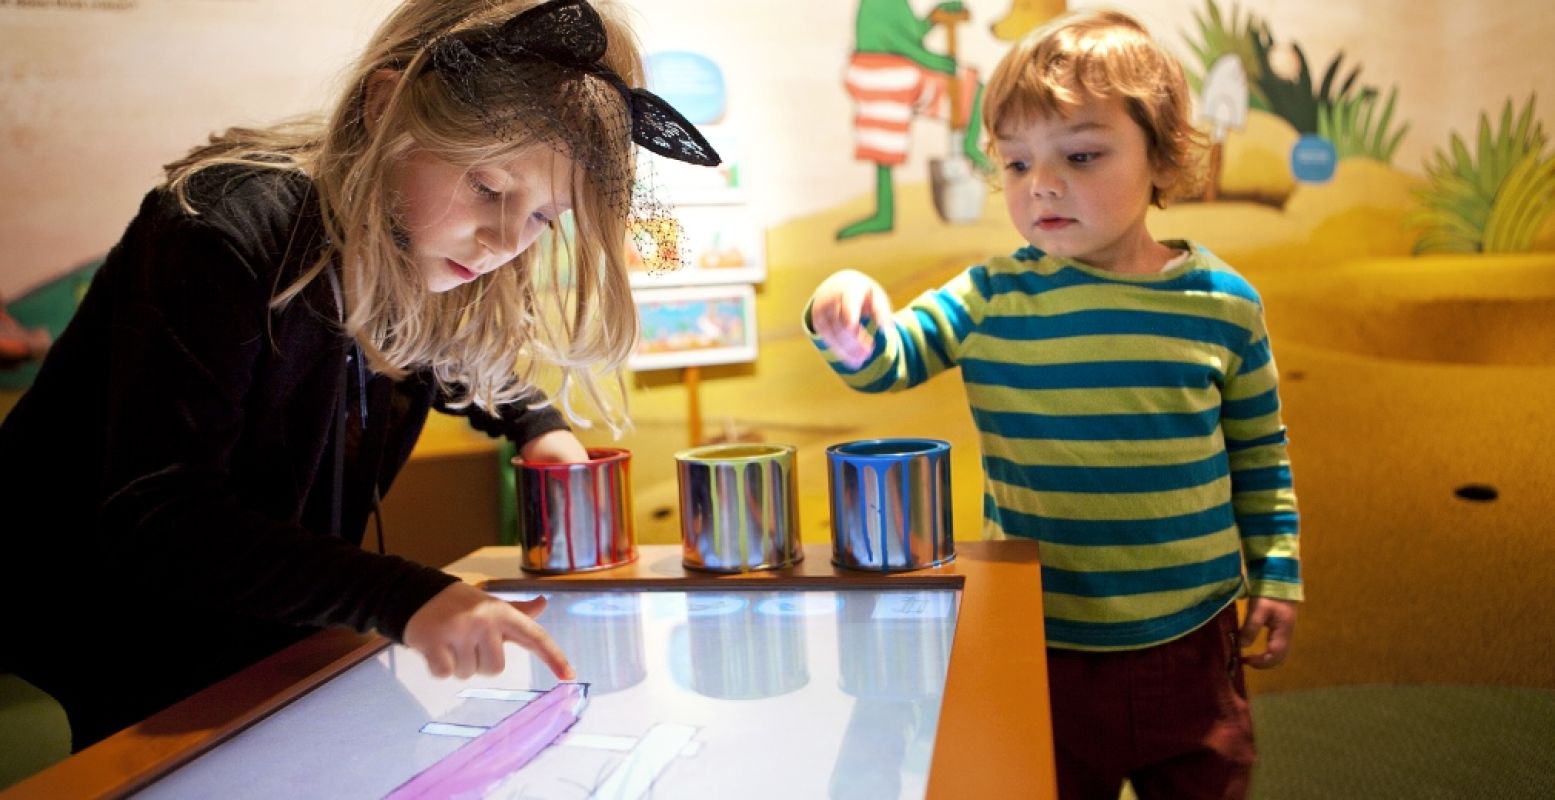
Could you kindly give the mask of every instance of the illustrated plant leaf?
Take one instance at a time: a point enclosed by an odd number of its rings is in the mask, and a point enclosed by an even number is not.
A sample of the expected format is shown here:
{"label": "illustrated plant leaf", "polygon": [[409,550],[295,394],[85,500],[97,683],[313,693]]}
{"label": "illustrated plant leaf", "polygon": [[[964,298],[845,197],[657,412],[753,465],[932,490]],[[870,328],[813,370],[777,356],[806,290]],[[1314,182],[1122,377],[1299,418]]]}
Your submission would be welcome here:
{"label": "illustrated plant leaf", "polygon": [[[1320,133],[1320,123],[1333,127],[1342,121],[1342,117],[1332,111],[1373,89],[1358,87],[1362,67],[1358,64],[1346,71],[1342,51],[1329,61],[1315,91],[1310,64],[1302,47],[1297,43],[1290,44],[1299,70],[1294,78],[1283,78],[1274,73],[1269,61],[1274,45],[1274,39],[1266,23],[1259,21],[1249,29],[1249,39],[1258,67],[1256,84],[1269,102],[1269,110],[1287,121],[1301,134]],[[1327,122],[1321,123],[1325,108],[1329,110]],[[1350,107],[1343,113],[1348,114],[1359,110]]]}
{"label": "illustrated plant leaf", "polygon": [[1530,249],[1534,236],[1555,208],[1555,157],[1544,157],[1546,137],[1541,124],[1534,118],[1534,96],[1530,96],[1520,111],[1515,112],[1511,97],[1504,104],[1494,129],[1487,114],[1479,116],[1472,154],[1460,135],[1451,133],[1446,151],[1439,150],[1426,162],[1427,186],[1417,192],[1421,206],[1405,218],[1423,231],[1414,246],[1414,252],[1516,252]]}
{"label": "illustrated plant leaf", "polygon": [[1229,17],[1223,14],[1215,0],[1206,0],[1205,10],[1193,12],[1198,38],[1183,34],[1198,61],[1198,67],[1185,66],[1186,76],[1195,93],[1202,92],[1204,77],[1212,65],[1225,55],[1235,55],[1241,63],[1249,85],[1249,102],[1251,107],[1268,111],[1269,104],[1258,81],[1261,74],[1261,66],[1255,50],[1253,32],[1261,23],[1252,14],[1244,14],[1237,4],[1232,3]]}
{"label": "illustrated plant leaf", "polygon": [[1405,123],[1389,141],[1384,150],[1387,156],[1385,160],[1390,163],[1393,155],[1404,136],[1408,132],[1409,125]]}
{"label": "illustrated plant leaf", "polygon": [[1530,152],[1525,154],[1510,171],[1496,198],[1487,221],[1483,252],[1523,252],[1529,249],[1540,226],[1555,208],[1555,158],[1541,158],[1539,152]]}
{"label": "illustrated plant leaf", "polygon": [[1397,87],[1390,90],[1381,117],[1374,129],[1370,128],[1368,115],[1368,129],[1374,130],[1374,139],[1369,148],[1375,158],[1385,163],[1391,163],[1392,157],[1409,126],[1404,124],[1394,133],[1389,134],[1397,93]]}
{"label": "illustrated plant leaf", "polygon": [[1397,93],[1396,87],[1390,91],[1381,116],[1377,115],[1377,90],[1367,87],[1358,93],[1339,98],[1319,108],[1318,133],[1333,143],[1338,158],[1365,157],[1388,164],[1408,125],[1396,131],[1389,130]]}

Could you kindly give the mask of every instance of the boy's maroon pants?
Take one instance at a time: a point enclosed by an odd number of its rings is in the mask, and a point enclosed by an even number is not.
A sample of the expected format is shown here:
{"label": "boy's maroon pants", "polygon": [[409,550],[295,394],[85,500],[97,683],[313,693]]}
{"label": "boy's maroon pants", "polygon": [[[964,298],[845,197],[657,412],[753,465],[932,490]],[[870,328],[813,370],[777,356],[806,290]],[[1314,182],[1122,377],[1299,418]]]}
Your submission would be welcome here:
{"label": "boy's maroon pants", "polygon": [[1126,777],[1140,798],[1244,798],[1256,754],[1237,638],[1237,610],[1233,603],[1203,626],[1175,640],[1145,649],[1115,652],[1088,652],[1048,648],[1047,655],[1060,798],[1067,800],[1116,800]]}

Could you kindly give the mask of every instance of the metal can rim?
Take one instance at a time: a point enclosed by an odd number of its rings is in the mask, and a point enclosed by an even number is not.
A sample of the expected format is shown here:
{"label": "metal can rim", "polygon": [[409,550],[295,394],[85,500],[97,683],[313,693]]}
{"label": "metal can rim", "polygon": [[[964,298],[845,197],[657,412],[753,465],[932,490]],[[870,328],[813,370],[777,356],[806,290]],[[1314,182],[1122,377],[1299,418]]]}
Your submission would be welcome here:
{"label": "metal can rim", "polygon": [[565,470],[599,465],[630,460],[630,450],[618,448],[587,448],[589,460],[578,462],[528,462],[520,456],[513,457],[510,462],[515,468],[545,471]]}
{"label": "metal can rim", "polygon": [[[761,443],[729,443],[700,446],[675,452],[674,458],[677,462],[702,464],[709,463],[746,463],[794,454],[797,449],[794,445]],[[738,451],[760,451],[741,455]]]}
{"label": "metal can rim", "polygon": [[[948,452],[951,447],[949,441],[920,437],[903,437],[899,438],[883,438],[856,440],[834,444],[827,447],[826,452],[829,459],[839,459],[877,461],[897,461],[922,456],[932,456]],[[890,452],[869,452],[867,448],[893,446],[901,448]]]}

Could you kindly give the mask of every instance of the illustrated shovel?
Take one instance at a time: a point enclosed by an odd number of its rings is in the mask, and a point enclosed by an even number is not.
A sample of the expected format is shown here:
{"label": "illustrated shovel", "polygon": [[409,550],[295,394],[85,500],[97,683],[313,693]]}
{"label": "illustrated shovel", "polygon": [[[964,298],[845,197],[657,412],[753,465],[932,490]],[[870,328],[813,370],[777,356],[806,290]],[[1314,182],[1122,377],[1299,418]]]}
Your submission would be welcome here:
{"label": "illustrated shovel", "polygon": [[959,120],[961,92],[958,71],[956,24],[970,19],[970,14],[963,9],[955,12],[936,10],[930,14],[930,21],[945,26],[948,57],[956,67],[949,78],[947,88],[950,111],[948,115],[948,152],[944,158],[930,158],[929,171],[933,201],[941,220],[953,224],[968,224],[981,220],[987,185],[975,165],[962,149],[966,125],[973,124],[973,120]]}

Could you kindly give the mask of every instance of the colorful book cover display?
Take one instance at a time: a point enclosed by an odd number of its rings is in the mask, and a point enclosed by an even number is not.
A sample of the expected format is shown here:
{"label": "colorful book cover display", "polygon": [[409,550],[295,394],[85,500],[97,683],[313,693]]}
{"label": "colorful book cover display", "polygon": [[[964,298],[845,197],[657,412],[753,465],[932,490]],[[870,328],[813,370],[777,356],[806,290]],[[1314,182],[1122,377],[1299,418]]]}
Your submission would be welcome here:
{"label": "colorful book cover display", "polygon": [[[765,234],[750,213],[740,175],[741,155],[738,138],[726,127],[727,93],[722,71],[711,59],[693,52],[661,51],[647,57],[649,86],[700,128],[724,161],[714,169],[695,167],[644,153],[639,172],[673,205],[677,224],[668,231],[632,230],[628,251],[631,279],[641,321],[641,338],[629,365],[636,371],[755,361],[757,350],[754,286],[766,279]],[[642,253],[657,247],[659,254],[674,253],[681,267],[663,272],[646,270]]]}

